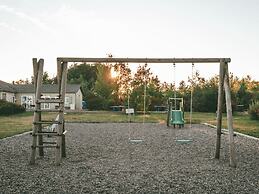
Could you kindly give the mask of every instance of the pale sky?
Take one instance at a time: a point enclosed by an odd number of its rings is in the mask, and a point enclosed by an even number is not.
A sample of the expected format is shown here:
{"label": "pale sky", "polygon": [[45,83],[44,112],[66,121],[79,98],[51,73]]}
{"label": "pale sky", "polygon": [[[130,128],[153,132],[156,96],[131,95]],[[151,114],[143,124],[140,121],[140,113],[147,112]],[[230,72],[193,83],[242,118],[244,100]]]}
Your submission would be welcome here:
{"label": "pale sky", "polygon": [[[229,68],[231,72],[240,77],[250,74],[254,80],[259,80],[259,0],[127,0],[17,0],[0,0],[0,58],[1,62],[0,80],[7,81],[30,78],[32,74],[32,57],[45,58],[44,70],[52,75],[56,74],[56,57],[106,57],[108,53],[112,53],[115,57],[158,57],[162,58],[177,57],[230,57],[232,61]],[[163,81],[172,82],[172,65],[158,64],[151,66],[154,73]],[[200,71],[202,76],[209,77],[218,73],[218,64],[196,64],[196,69]],[[187,79],[188,75],[191,75],[191,65],[176,65],[177,80]]]}

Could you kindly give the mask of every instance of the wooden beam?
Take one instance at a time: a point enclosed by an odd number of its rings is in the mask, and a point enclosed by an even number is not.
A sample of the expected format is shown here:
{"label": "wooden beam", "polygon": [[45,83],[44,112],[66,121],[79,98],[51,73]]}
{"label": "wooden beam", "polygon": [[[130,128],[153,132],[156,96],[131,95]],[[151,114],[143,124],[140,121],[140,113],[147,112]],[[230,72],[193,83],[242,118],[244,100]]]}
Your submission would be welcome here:
{"label": "wooden beam", "polygon": [[[34,75],[33,73],[34,79],[34,88],[36,92],[37,81],[38,79],[39,66],[40,66],[38,62],[37,63],[37,58],[33,58],[33,71]],[[42,157],[44,156],[43,143],[43,137],[44,136],[40,135],[38,137],[38,144],[40,147],[38,148],[39,152],[39,156]],[[42,125],[40,124],[36,127],[38,127],[38,133],[42,132]],[[41,113],[40,111],[37,115],[38,118],[36,119],[41,120]]]}
{"label": "wooden beam", "polygon": [[225,68],[226,63],[223,61],[221,61],[220,64],[219,78],[218,95],[217,112],[217,132],[216,149],[215,158],[218,159],[220,158],[220,152],[221,142],[221,138],[222,120],[222,115],[223,97],[223,86],[224,82]]}
{"label": "wooden beam", "polygon": [[[63,134],[64,130],[64,103],[61,103],[59,106],[60,106],[61,112],[59,112],[59,122],[63,124],[59,124],[58,127],[57,131],[59,136],[57,138],[56,159],[56,165],[60,165],[62,156],[65,156],[65,147],[63,149],[62,146],[65,146],[65,141]],[[67,62],[63,62],[62,64],[61,62],[60,70],[61,74],[60,75],[60,89],[59,93],[60,95],[60,99],[64,102],[65,100],[66,89],[67,75]]]}
{"label": "wooden beam", "polygon": [[37,58],[34,58],[32,59],[33,63],[33,77],[34,75],[33,80],[34,78],[33,82],[34,80],[34,90],[36,88],[37,82],[38,71],[38,67]]}
{"label": "wooden beam", "polygon": [[61,61],[58,60],[57,63],[57,82],[59,89],[60,92],[60,88],[61,76],[62,72],[61,71]]}
{"label": "wooden beam", "polygon": [[57,59],[58,63],[63,62],[79,62],[106,63],[152,63],[220,63],[220,61],[228,62],[232,62],[230,58],[82,58],[64,57],[60,57],[58,58]]}
{"label": "wooden beam", "polygon": [[231,94],[229,80],[228,64],[226,64],[225,67],[225,77],[224,82],[225,96],[226,100],[227,116],[227,122],[229,134],[229,143],[230,161],[230,166],[232,167],[236,167],[237,163],[236,165],[235,149],[234,138],[233,121],[232,110],[231,98]]}
{"label": "wooden beam", "polygon": [[[41,94],[42,82],[43,70],[44,60],[42,59],[41,58],[37,64],[34,63],[37,62],[34,58],[33,60],[34,71],[35,75],[37,71],[37,79],[35,80],[36,84],[35,91],[35,99],[40,99]],[[32,149],[30,161],[30,164],[35,164],[36,151],[37,141],[37,136],[34,134],[38,133],[40,126],[34,124],[33,127],[32,135],[33,135]],[[39,122],[40,116],[39,112],[34,112],[33,123],[38,122]],[[36,103],[35,106],[36,109],[40,109],[40,104]]]}

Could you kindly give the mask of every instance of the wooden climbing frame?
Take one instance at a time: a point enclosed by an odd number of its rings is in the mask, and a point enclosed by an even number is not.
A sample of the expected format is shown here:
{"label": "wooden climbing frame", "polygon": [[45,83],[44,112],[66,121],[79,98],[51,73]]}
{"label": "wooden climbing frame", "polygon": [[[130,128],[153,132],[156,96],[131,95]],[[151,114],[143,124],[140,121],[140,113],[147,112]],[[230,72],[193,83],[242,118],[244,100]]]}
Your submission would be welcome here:
{"label": "wooden climbing frame", "polygon": [[[42,83],[44,60],[40,59],[33,58],[34,85],[35,91],[35,107],[33,119],[32,142],[31,151],[30,164],[35,164],[36,154],[36,148],[38,148],[40,157],[44,157],[44,148],[55,148],[56,150],[55,162],[58,166],[61,162],[61,158],[66,156],[65,145],[65,133],[64,124],[65,126],[64,117],[64,105],[66,89],[67,71],[67,63],[65,62],[61,63],[57,65],[58,94],[58,98],[52,99],[47,99],[41,98],[42,94]],[[57,115],[56,119],[50,120],[43,120],[42,116],[42,112],[57,112],[58,117]],[[41,109],[41,103],[52,103],[59,104],[58,109]],[[46,131],[46,125],[50,125],[52,124],[58,125],[54,131]],[[52,142],[48,141],[44,141],[48,135],[57,138],[50,138],[57,140]]]}

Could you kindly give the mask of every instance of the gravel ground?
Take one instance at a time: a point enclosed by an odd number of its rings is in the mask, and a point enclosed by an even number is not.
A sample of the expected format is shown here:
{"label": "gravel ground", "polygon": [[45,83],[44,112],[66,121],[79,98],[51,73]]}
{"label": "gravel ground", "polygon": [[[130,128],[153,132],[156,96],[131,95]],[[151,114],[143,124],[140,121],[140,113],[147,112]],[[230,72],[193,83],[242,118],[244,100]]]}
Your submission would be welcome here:
{"label": "gravel ground", "polygon": [[[259,193],[259,141],[240,136],[235,137],[238,165],[236,169],[229,167],[228,136],[222,134],[221,160],[214,159],[216,130],[202,125],[193,125],[193,128],[178,129],[168,128],[164,125],[147,123],[143,125],[134,123],[129,125],[125,123],[77,124],[70,123],[66,125],[68,131],[67,136],[67,158],[63,159],[61,166],[54,166],[54,151],[48,149],[43,159],[37,158],[37,165],[32,166],[28,165],[32,137],[28,134],[0,140],[0,193],[236,193]],[[142,142],[130,142],[129,139],[142,139]],[[180,142],[176,140],[190,140],[186,142]]]}

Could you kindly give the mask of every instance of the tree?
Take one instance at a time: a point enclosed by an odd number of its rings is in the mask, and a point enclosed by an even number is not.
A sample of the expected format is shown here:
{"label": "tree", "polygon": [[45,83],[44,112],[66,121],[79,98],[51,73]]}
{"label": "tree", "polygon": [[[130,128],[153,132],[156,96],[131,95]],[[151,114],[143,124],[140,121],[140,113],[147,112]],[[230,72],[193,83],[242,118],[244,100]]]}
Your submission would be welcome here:
{"label": "tree", "polygon": [[240,85],[239,89],[236,94],[237,100],[237,104],[239,105],[243,105],[244,109],[247,110],[249,106],[250,102],[251,104],[252,97],[251,93],[247,90],[247,88],[245,80],[243,80]]}
{"label": "tree", "polygon": [[162,93],[160,89],[160,82],[158,78],[159,77],[154,77],[147,64],[143,65],[144,66],[139,65],[137,71],[134,75],[133,80],[131,85],[132,87],[132,92],[130,96],[130,101],[132,106],[135,110],[139,110],[143,111],[144,109],[144,102],[145,88],[146,90],[146,99],[145,97],[146,105],[145,103],[146,110],[152,110],[154,106],[154,105],[158,105],[163,103],[163,97]]}
{"label": "tree", "polygon": [[69,67],[68,72],[67,78],[69,83],[75,83],[79,84],[83,81],[88,84],[87,85],[88,90],[92,90],[93,86],[94,87],[96,79],[97,79],[97,69],[96,65],[88,64],[84,63],[80,64],[74,63],[73,65]]}
{"label": "tree", "polygon": [[[57,77],[56,76],[50,77],[48,73],[49,72],[44,71],[46,72],[43,72],[42,79],[42,83],[45,84],[57,84]],[[34,76],[31,76],[31,82],[29,83],[34,84]]]}
{"label": "tree", "polygon": [[31,83],[27,77],[26,80],[20,79],[16,81],[13,81],[14,84],[19,84],[17,85],[22,84],[30,84]]}
{"label": "tree", "polygon": [[128,65],[129,64],[122,63],[118,63],[113,66],[113,71],[115,71],[117,75],[114,79],[116,84],[116,94],[121,103],[124,102],[126,105],[126,103],[128,96],[131,92],[131,86],[132,80],[131,71]]}
{"label": "tree", "polygon": [[79,64],[75,63],[73,65],[69,67],[68,71],[67,80],[68,78],[68,83],[73,84],[80,84],[83,95],[83,100],[87,102],[89,110],[90,109],[96,109],[94,104],[95,102],[94,101],[95,95],[93,94],[94,86],[96,81],[97,73],[97,69],[96,65],[89,64],[83,63]]}
{"label": "tree", "polygon": [[98,66],[97,64],[97,77],[94,88],[94,94],[97,98],[100,104],[101,105],[97,108],[105,110],[109,109],[109,106],[114,105],[116,100],[115,100],[117,96],[115,94],[114,96],[115,87],[115,83],[111,76],[111,66],[107,65],[103,65],[99,64]]}

